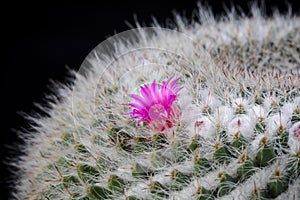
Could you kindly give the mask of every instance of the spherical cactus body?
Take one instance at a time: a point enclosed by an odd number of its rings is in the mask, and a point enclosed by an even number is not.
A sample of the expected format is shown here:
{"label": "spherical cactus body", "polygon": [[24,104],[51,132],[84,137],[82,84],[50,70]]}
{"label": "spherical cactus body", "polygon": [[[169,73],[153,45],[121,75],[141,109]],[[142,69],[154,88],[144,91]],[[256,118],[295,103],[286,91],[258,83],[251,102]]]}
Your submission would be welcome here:
{"label": "spherical cactus body", "polygon": [[271,18],[264,18],[259,10],[253,6],[252,17],[240,17],[234,11],[218,21],[213,18],[210,10],[199,8],[199,21],[188,25],[178,16],[176,30],[166,29],[157,24],[152,28],[139,28],[120,34],[109,39],[110,52],[104,53],[104,43],[95,48],[85,60],[73,86],[60,88],[58,93],[62,100],[53,102],[47,111],[50,117],[33,119],[35,126],[34,133],[26,133],[24,155],[18,159],[18,178],[14,196],[18,199],[50,200],[62,199],[83,200],[106,199],[142,200],[159,199],[193,199],[202,200],[225,199],[300,199],[300,193],[300,44],[300,22],[299,17],[275,15]]}

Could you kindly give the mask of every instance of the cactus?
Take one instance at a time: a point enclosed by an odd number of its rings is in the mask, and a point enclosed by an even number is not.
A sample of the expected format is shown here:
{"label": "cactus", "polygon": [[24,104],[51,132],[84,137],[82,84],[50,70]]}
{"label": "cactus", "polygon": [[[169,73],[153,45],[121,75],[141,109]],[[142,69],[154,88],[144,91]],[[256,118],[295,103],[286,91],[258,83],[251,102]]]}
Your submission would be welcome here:
{"label": "cactus", "polygon": [[[25,153],[15,164],[18,168],[14,197],[18,199],[50,200],[61,199],[83,200],[106,199],[144,200],[153,199],[193,199],[202,200],[225,199],[300,199],[300,193],[300,61],[300,21],[299,17],[276,14],[271,18],[265,19],[257,7],[252,7],[252,17],[241,17],[234,11],[218,21],[214,19],[209,9],[199,7],[199,21],[188,24],[180,17],[176,18],[176,30],[165,29],[155,23],[155,28],[139,28],[116,36],[95,48],[85,60],[73,86],[60,86],[58,92],[62,100],[50,102],[51,108],[46,110],[50,117],[40,118],[33,118],[35,132],[24,134],[26,145],[22,147]],[[103,47],[110,43],[110,52],[105,53]]]}

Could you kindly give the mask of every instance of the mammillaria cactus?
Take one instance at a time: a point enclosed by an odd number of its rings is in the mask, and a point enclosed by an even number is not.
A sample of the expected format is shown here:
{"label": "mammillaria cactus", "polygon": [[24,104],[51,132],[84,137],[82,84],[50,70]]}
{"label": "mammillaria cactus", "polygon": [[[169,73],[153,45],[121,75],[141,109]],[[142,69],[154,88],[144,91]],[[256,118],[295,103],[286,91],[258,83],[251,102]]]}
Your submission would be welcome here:
{"label": "mammillaria cactus", "polygon": [[[25,156],[20,157],[17,163],[19,169],[15,195],[17,199],[79,199],[83,200],[104,199],[195,199],[200,200],[223,199],[300,199],[300,193],[300,55],[300,17],[275,15],[271,18],[265,19],[257,8],[253,7],[251,17],[240,17],[234,11],[218,21],[213,18],[209,9],[199,8],[199,21],[187,25],[182,18],[178,17],[176,30],[165,29],[156,24],[154,28],[139,28],[117,35],[95,48],[86,59],[73,87],[64,87],[58,91],[63,100],[51,104],[52,108],[48,110],[50,117],[44,118],[34,118],[36,133],[26,133]],[[111,47],[108,53],[104,52],[105,47]]]}

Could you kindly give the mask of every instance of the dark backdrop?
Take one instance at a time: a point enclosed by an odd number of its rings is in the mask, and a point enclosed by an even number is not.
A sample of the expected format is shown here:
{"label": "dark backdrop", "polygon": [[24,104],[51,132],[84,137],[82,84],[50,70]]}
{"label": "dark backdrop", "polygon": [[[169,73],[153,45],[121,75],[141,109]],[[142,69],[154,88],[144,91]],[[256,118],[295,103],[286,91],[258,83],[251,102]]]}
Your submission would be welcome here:
{"label": "dark backdrop", "polygon": [[[7,199],[9,194],[8,183],[12,180],[9,172],[4,164],[8,156],[13,157],[19,154],[13,143],[21,141],[16,138],[16,130],[29,127],[20,112],[29,113],[35,112],[45,114],[34,106],[34,102],[42,103],[45,95],[50,93],[50,79],[63,82],[67,81],[67,66],[72,69],[78,70],[86,55],[97,45],[109,36],[129,29],[124,21],[134,24],[134,13],[138,20],[148,25],[152,22],[151,16],[155,16],[159,22],[164,24],[167,18],[172,19],[174,9],[189,18],[196,7],[197,1],[170,1],[171,3],[164,1],[125,0],[119,1],[111,0],[106,2],[96,1],[88,3],[78,3],[74,1],[62,1],[58,3],[44,3],[33,4],[12,2],[7,5],[1,5],[1,45],[3,58],[1,64],[1,96],[0,113],[1,117],[0,148],[0,189],[0,199]],[[212,7],[215,14],[218,15],[223,11],[221,2],[230,7],[230,2],[237,3],[247,12],[248,2],[212,0],[208,2]],[[270,14],[273,6],[278,7],[281,12],[287,11],[285,1],[276,1],[265,1],[267,14]],[[294,1],[290,1],[294,13],[299,12],[299,8]]]}

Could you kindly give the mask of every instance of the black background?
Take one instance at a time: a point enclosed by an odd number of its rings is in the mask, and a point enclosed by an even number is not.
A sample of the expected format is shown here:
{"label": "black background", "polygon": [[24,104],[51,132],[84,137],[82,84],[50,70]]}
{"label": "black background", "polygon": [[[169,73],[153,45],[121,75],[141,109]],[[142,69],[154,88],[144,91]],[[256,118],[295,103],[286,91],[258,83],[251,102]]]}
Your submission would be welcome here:
{"label": "black background", "polygon": [[[1,64],[1,96],[0,113],[1,117],[0,148],[0,188],[0,199],[7,199],[9,192],[8,186],[11,179],[10,174],[4,164],[8,157],[16,156],[18,152],[13,143],[22,141],[17,139],[15,130],[30,127],[20,112],[46,114],[34,106],[34,102],[43,103],[44,96],[51,92],[50,78],[64,83],[68,74],[67,66],[72,69],[78,69],[83,61],[90,51],[109,36],[130,29],[124,21],[134,24],[134,13],[137,17],[138,21],[150,25],[153,15],[160,23],[165,24],[167,18],[172,19],[175,10],[189,18],[197,7],[197,1],[150,1],[125,0],[121,1],[112,0],[106,2],[98,1],[81,3],[73,1],[62,1],[58,3],[48,3],[44,2],[35,4],[12,2],[6,5],[1,5],[1,22],[0,26],[2,57],[4,54]],[[230,3],[237,4],[247,13],[249,1],[223,1],[213,0],[208,1],[216,15],[222,14],[224,4],[230,7]],[[270,14],[273,7],[277,7],[281,12],[285,12],[287,7],[285,1],[265,1],[267,14]],[[290,1],[294,13],[299,13],[299,7],[295,1]]]}

